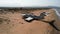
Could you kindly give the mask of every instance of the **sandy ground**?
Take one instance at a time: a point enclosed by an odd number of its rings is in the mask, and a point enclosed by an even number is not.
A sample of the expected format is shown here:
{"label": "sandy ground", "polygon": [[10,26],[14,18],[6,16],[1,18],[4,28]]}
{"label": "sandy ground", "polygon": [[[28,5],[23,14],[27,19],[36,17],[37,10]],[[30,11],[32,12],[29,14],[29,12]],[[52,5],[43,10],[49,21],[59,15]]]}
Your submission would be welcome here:
{"label": "sandy ground", "polygon": [[[57,31],[51,26],[49,24],[41,21],[35,20],[29,23],[29,22],[24,21],[24,19],[22,19],[21,13],[24,13],[24,12],[22,12],[21,10],[17,11],[15,10],[16,12],[13,12],[13,13],[12,12],[6,12],[6,13],[4,13],[2,12],[3,14],[0,14],[0,34],[57,34]],[[41,12],[50,12],[49,16],[45,16],[45,19],[44,20],[46,20],[46,21],[56,20],[56,17],[53,9],[43,9],[43,10],[37,9],[37,10],[28,10],[29,12],[26,12],[24,9],[23,11],[25,11],[25,13],[33,13],[33,14],[38,16]],[[13,11],[13,10],[12,10]],[[31,11],[31,12],[30,12]],[[56,22],[57,23],[57,22]],[[59,34],[59,33],[58,34]]]}

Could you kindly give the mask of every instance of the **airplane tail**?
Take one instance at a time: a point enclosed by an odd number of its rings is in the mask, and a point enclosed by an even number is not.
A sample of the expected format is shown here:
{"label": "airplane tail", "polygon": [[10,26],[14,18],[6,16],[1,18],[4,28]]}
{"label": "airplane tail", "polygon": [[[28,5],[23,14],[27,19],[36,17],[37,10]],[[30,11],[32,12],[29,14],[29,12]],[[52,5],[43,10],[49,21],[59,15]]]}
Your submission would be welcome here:
{"label": "airplane tail", "polygon": [[60,31],[54,24],[55,20],[52,21],[48,23],[50,24],[50,25],[58,31]]}
{"label": "airplane tail", "polygon": [[41,20],[42,21],[48,23],[50,24],[48,25],[50,25],[58,31],[60,31],[60,29],[57,28],[54,24],[55,20],[50,21],[52,22]]}

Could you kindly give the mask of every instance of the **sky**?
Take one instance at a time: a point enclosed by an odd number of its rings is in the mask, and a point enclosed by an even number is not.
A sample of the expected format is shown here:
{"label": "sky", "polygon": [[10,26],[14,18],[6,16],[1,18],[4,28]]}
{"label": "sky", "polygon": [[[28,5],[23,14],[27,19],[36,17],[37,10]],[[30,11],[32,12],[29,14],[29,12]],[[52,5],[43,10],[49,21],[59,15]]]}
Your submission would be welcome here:
{"label": "sky", "polygon": [[56,6],[60,7],[60,3],[59,5],[60,1],[60,0],[0,0],[0,7],[28,7],[33,6],[31,7],[36,6],[40,6],[38,7],[45,6]]}

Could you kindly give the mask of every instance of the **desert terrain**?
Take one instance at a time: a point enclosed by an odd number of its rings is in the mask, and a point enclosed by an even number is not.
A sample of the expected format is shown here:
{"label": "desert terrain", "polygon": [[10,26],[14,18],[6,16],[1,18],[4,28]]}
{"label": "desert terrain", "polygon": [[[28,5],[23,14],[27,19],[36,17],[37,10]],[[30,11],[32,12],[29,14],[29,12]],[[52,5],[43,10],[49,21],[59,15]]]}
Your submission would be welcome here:
{"label": "desert terrain", "polygon": [[57,19],[56,14],[55,16],[55,11],[52,9],[1,9],[0,12],[0,34],[59,34],[59,32],[52,27],[52,26],[47,23],[43,22],[39,20],[35,20],[29,23],[30,22],[26,22],[23,18],[22,20],[22,15],[20,14],[25,13],[33,13],[33,14],[38,16],[38,14],[39,16],[41,12],[50,12],[50,13],[47,17],[46,15],[44,20],[47,21],[49,21],[56,20],[55,25],[56,23],[56,27],[57,25],[59,29],[59,25],[60,25],[58,20]]}

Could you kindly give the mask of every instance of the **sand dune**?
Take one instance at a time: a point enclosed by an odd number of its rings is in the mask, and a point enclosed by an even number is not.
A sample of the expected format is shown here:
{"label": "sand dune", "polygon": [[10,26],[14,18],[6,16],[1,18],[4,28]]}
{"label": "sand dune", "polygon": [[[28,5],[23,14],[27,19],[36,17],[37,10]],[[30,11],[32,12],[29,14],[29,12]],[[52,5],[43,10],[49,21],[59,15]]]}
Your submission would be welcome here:
{"label": "sand dune", "polygon": [[[0,10],[0,34],[57,34],[58,33],[59,34],[54,28],[47,23],[45,22],[43,22],[39,20],[40,21],[36,20],[32,21],[31,23],[27,22],[23,19],[22,18],[21,13],[33,13],[33,14],[38,16],[41,12],[50,12],[49,16],[45,16],[45,19],[43,20],[48,21],[57,20],[57,17],[56,16],[53,9],[35,9],[33,10],[4,10],[2,13]],[[55,21],[57,22],[55,24],[59,22]],[[4,11],[5,11],[5,12],[4,13]]]}

